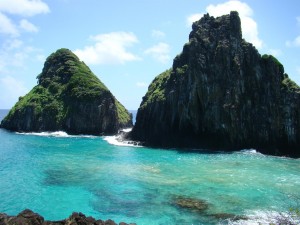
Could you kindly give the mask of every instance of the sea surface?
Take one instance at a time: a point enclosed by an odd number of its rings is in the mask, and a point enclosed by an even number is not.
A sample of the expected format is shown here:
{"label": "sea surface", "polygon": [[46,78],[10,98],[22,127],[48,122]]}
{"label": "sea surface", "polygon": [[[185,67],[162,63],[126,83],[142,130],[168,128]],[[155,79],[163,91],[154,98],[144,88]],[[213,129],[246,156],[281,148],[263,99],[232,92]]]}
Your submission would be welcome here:
{"label": "sea surface", "polygon": [[[70,136],[63,132],[22,134],[9,132],[0,128],[0,211],[14,216],[27,207],[42,215],[48,220],[60,220],[67,217],[73,212],[80,212],[99,219],[112,219],[117,222],[134,222],[139,225],[168,224],[267,224],[275,221],[282,217],[291,217],[289,210],[300,206],[300,160],[287,158],[262,155],[254,150],[242,150],[228,154],[223,152],[214,153],[197,150],[188,151],[172,149],[153,149],[144,147],[118,146],[113,137],[79,136]],[[179,199],[188,199],[199,200],[207,205],[207,210],[199,211],[188,208],[182,208],[177,204]],[[223,220],[226,214],[246,216],[248,220]],[[0,110],[0,120],[4,117],[7,111]],[[221,213],[223,219],[219,218]]]}

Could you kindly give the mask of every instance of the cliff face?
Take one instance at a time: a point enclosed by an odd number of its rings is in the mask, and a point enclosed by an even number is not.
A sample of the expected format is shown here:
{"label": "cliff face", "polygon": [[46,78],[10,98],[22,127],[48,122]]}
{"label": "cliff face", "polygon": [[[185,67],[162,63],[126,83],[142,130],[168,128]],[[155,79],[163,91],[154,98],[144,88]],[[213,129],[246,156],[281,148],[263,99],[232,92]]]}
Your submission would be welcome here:
{"label": "cliff face", "polygon": [[300,89],[284,72],[283,67],[274,56],[265,55],[261,56],[252,44],[246,42],[242,37],[240,19],[237,12],[232,12],[228,15],[216,18],[206,15],[198,21],[193,24],[188,43],[184,45],[182,53],[175,58],[171,69],[159,75],[150,85],[147,93],[144,97],[137,114],[137,119],[131,135],[134,140],[141,141],[150,146],[203,148],[225,150],[234,150],[248,148],[253,148],[269,154],[285,154],[295,156],[300,154]]}
{"label": "cliff face", "polygon": [[6,118],[2,121],[1,126],[9,130],[27,132],[38,131],[52,131],[63,130],[72,134],[92,134],[96,135],[103,134],[112,134],[117,132],[119,128],[131,126],[132,122],[131,116],[127,110],[119,103],[107,88],[91,71],[83,62],[79,61],[77,56],[67,49],[60,49],[48,57],[44,65],[42,72],[38,77],[38,85],[33,88],[26,96],[20,98],[16,104],[11,110]]}

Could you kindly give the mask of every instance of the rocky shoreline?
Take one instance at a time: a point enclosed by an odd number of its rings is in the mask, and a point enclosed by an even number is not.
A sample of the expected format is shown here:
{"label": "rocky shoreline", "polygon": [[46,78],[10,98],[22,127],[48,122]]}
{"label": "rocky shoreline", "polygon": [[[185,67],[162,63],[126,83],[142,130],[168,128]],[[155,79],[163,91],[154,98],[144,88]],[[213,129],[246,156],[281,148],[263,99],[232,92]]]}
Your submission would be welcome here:
{"label": "rocky shoreline", "polygon": [[[101,220],[97,220],[92,217],[87,217],[82,213],[78,212],[80,213],[75,212],[66,219],[58,221],[47,221],[40,215],[28,209],[25,209],[25,210],[21,212],[16,216],[10,216],[4,213],[0,213],[0,225],[117,225],[117,223],[110,219],[105,221]],[[135,225],[135,223],[131,223],[129,224],[124,222],[120,222],[119,225]]]}

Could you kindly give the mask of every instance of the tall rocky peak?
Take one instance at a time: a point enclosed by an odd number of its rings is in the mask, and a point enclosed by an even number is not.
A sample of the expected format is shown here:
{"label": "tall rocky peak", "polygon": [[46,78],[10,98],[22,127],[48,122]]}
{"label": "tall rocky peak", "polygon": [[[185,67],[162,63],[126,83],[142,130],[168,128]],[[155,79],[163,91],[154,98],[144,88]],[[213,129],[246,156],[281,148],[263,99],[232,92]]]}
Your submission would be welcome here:
{"label": "tall rocky peak", "polygon": [[239,16],[238,12],[234,11],[227,15],[216,18],[209,16],[209,14],[205,14],[200,20],[193,23],[192,27],[192,31],[190,34],[189,39],[195,38],[198,39],[209,39],[210,42],[213,42],[215,40],[230,40],[234,39],[241,40],[242,38],[241,22]]}
{"label": "tall rocky peak", "polygon": [[48,57],[45,63],[41,74],[37,76],[38,84],[26,96],[18,98],[20,99],[11,110],[6,118],[1,122],[1,126],[9,130],[16,131],[30,132],[35,131],[53,131],[62,130],[74,134],[92,134],[96,135],[117,133],[120,128],[132,126],[132,120],[131,115],[117,99],[112,94],[108,89],[76,55],[67,49],[59,49]]}
{"label": "tall rocky peak", "polygon": [[213,49],[225,47],[234,48],[237,52],[243,43],[248,45],[242,38],[241,22],[239,16],[238,12],[234,11],[227,15],[215,18],[208,15],[210,14],[206,14],[198,21],[194,22],[192,26],[192,30],[189,36],[189,42],[184,45],[183,52],[179,56],[174,59],[174,63],[173,68],[180,67],[187,64],[187,60],[189,60],[194,57],[189,57],[188,54],[198,54],[205,53],[204,51],[195,53],[194,51],[201,45],[207,49]]}
{"label": "tall rocky peak", "polygon": [[206,14],[198,21],[194,23],[189,38],[189,42],[184,45],[182,53],[175,57],[172,68],[157,76],[150,85],[138,111],[136,123],[131,134],[132,138],[151,146],[201,148],[223,150],[235,150],[249,148],[254,148],[265,153],[296,156],[300,156],[300,88],[284,72],[284,67],[275,57],[268,55],[261,56],[253,45],[242,39],[241,24],[237,11],[230,14],[215,18]]}
{"label": "tall rocky peak", "polygon": [[62,48],[51,54],[46,60],[41,74],[37,77],[38,79],[38,83],[42,84],[47,85],[47,80],[56,79],[63,83],[63,82],[67,82],[70,78],[76,71],[77,67],[75,66],[81,63],[78,57],[72,52],[68,49]]}

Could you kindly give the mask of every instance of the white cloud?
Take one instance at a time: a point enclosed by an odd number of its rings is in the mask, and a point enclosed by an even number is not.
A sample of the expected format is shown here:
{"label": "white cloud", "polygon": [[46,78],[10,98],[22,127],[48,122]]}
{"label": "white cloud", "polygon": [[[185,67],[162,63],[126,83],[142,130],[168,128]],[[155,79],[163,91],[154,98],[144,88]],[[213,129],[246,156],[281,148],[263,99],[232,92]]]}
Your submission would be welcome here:
{"label": "white cloud", "polygon": [[34,33],[38,32],[38,28],[27,20],[26,19],[22,19],[20,22],[20,27],[24,30],[28,32],[34,32]]}
{"label": "white cloud", "polygon": [[292,41],[286,41],[286,46],[289,47],[300,47],[300,35],[297,37]]}
{"label": "white cloud", "polygon": [[3,49],[7,50],[5,51],[9,51],[11,50],[20,48],[23,44],[23,42],[21,40],[17,39],[10,39],[6,40],[3,44]]}
{"label": "white cloud", "polygon": [[24,96],[28,91],[28,90],[22,82],[10,76],[5,76],[7,77],[0,78],[0,86],[2,93],[0,104],[2,108],[10,108],[12,103],[17,102],[17,101],[20,96]]}
{"label": "white cloud", "polygon": [[5,71],[6,63],[3,59],[2,61],[2,57],[0,54],[0,72],[3,73]]}
{"label": "white cloud", "polygon": [[7,34],[13,36],[19,36],[19,32],[17,28],[14,24],[7,16],[0,12],[0,33],[5,34]]}
{"label": "white cloud", "polygon": [[154,59],[162,63],[167,63],[170,59],[170,54],[169,56],[170,50],[169,44],[163,43],[162,42],[155,45],[145,51],[145,54],[151,55]]}
{"label": "white cloud", "polygon": [[28,58],[28,54],[25,52],[18,52],[14,53],[12,58],[11,65],[16,67],[20,67],[24,66],[24,63],[27,58]]}
{"label": "white cloud", "polygon": [[11,108],[13,103],[17,102],[19,96],[22,96],[28,92],[28,90],[25,86],[23,82],[10,75],[15,73],[13,67],[18,66],[23,66],[24,55],[25,54],[17,51],[22,51],[22,43],[18,40],[11,40],[11,45],[12,46],[0,49],[0,86],[1,94],[0,103],[0,107],[6,109]]}
{"label": "white cloud", "polygon": [[296,17],[297,23],[300,27],[300,16],[298,17]]}
{"label": "white cloud", "polygon": [[219,4],[215,5],[211,4],[212,5],[207,6],[206,10],[207,12],[212,14],[215,16],[219,16],[230,13],[230,11],[234,10],[238,11],[240,15],[247,16],[251,16],[253,13],[252,9],[245,3],[241,2],[238,0],[231,0],[224,3]]}
{"label": "white cloud", "polygon": [[187,26],[190,27],[193,23],[194,22],[199,20],[203,15],[204,14],[198,13],[197,14],[193,14],[187,17],[187,21],[185,22],[187,22]]}
{"label": "white cloud", "polygon": [[[286,41],[286,43],[285,43],[287,47],[300,47],[300,35],[298,35],[294,40],[290,41],[291,40]],[[296,17],[298,27],[299,25],[300,27],[300,16],[298,17]]]}
{"label": "white cloud", "polygon": [[51,11],[50,10],[47,4],[40,0],[1,0],[0,3],[0,11],[2,12],[24,16],[32,16],[43,13],[47,13]]}
{"label": "white cloud", "polygon": [[[261,48],[263,44],[263,41],[258,37],[258,33],[257,24],[253,18],[252,19],[253,14],[253,10],[245,3],[238,0],[231,0],[224,3],[219,4],[215,5],[212,4],[206,7],[206,12],[207,12],[212,16],[216,17],[221,16],[225,14],[229,14],[231,10],[232,11],[238,11],[241,19],[241,22],[243,37],[258,48]],[[187,21],[193,22],[192,19],[194,17],[196,21],[200,14],[195,14],[188,17]]]}
{"label": "white cloud", "polygon": [[0,52],[0,59],[1,63],[0,68],[0,72],[2,72],[7,73],[11,68],[9,67],[24,67],[25,65],[25,60],[29,58],[29,57],[28,53],[19,51],[17,52],[11,51],[13,52]]}
{"label": "white cloud", "polygon": [[269,51],[269,55],[270,54],[276,57],[280,56],[282,53],[283,52],[279,49],[269,49],[268,53]]}
{"label": "white cloud", "polygon": [[42,54],[38,54],[37,56],[36,54],[36,60],[40,62],[45,62],[46,58],[46,56]]}
{"label": "white cloud", "polygon": [[11,39],[13,40],[8,40],[3,43],[2,48],[0,48],[0,76],[2,72],[3,73],[10,74],[13,69],[13,67],[23,67],[25,68],[27,63],[26,63],[28,59],[33,60],[38,60],[40,59],[36,57],[36,55],[41,54],[42,49],[38,49],[31,46],[27,46],[21,41],[17,39]]}
{"label": "white cloud", "polygon": [[97,42],[93,45],[84,47],[84,49],[76,49],[74,52],[79,58],[89,64],[123,64],[128,61],[132,61],[141,60],[138,56],[128,51],[127,48],[132,46],[133,44],[138,43],[138,39],[133,33],[127,32],[111,32],[113,33],[101,34],[89,37],[92,41]]}
{"label": "white cloud", "polygon": [[151,34],[152,36],[153,37],[158,39],[163,38],[165,37],[165,33],[161,31],[157,30],[152,30]]}
{"label": "white cloud", "polygon": [[0,0],[0,33],[16,37],[20,35],[20,31],[23,30],[29,32],[38,32],[38,28],[27,20],[23,19],[20,22],[18,26],[15,21],[11,17],[7,15],[16,15],[24,17],[33,16],[38,14],[51,12],[48,5],[41,0]]}
{"label": "white cloud", "polygon": [[143,88],[148,86],[147,83],[143,82],[137,82],[136,85],[138,87]]}

